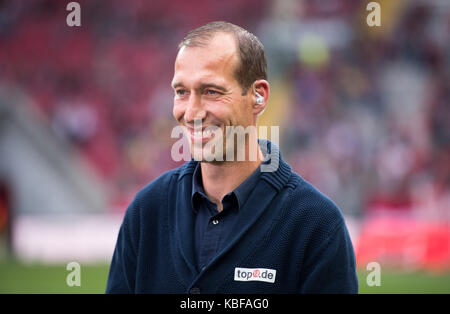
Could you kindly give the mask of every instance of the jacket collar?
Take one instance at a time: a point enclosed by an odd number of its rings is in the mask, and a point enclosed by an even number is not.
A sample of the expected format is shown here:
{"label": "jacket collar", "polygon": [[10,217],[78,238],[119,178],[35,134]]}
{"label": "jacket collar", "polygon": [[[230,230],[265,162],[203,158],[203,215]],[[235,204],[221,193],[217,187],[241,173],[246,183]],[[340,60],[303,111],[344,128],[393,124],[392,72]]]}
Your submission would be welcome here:
{"label": "jacket collar", "polygon": [[[255,171],[236,188],[225,196],[231,196],[233,201],[236,202],[236,205],[232,205],[239,210],[245,203],[249,196],[251,192],[258,182],[261,172],[261,165]],[[192,188],[191,203],[194,210],[197,214],[199,207],[199,203],[202,202],[202,198],[209,199],[204,189],[201,176],[201,167],[199,162],[194,171],[192,181]]]}

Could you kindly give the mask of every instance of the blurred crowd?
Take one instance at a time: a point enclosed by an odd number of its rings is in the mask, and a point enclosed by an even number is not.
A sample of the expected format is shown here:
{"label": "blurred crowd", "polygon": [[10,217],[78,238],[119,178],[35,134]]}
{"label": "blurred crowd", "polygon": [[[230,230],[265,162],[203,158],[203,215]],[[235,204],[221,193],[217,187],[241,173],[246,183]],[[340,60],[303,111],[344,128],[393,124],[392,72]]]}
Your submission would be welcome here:
{"label": "blurred crowd", "polygon": [[292,83],[292,108],[289,118],[289,128],[284,147],[290,148],[289,160],[302,175],[309,179],[339,204],[345,213],[357,215],[369,212],[389,211],[400,213],[406,212],[434,218],[450,218],[450,3],[441,1],[403,1],[403,5],[392,6],[392,2],[385,1],[380,4],[385,6],[383,20],[385,29],[375,30],[364,25],[365,7],[342,11],[339,5],[330,9],[319,5],[314,19],[309,11],[302,10],[303,15],[292,24],[299,31],[313,29],[315,25],[322,24],[313,36],[306,34],[301,38],[298,62],[292,63],[287,80]]}
{"label": "blurred crowd", "polygon": [[[336,201],[345,214],[358,215],[377,210],[420,211],[425,214],[450,217],[450,5],[445,1],[398,1],[401,5],[384,9],[380,31],[366,25],[365,3],[345,0],[321,1],[264,1],[260,0],[194,1],[177,0],[165,1],[81,1],[81,27],[66,26],[66,2],[49,0],[15,1],[0,1],[0,82],[14,83],[32,97],[43,117],[59,136],[72,142],[112,188],[111,204],[123,209],[139,188],[165,171],[181,164],[170,159],[171,131],[176,121],[171,117],[173,93],[170,87],[177,45],[189,30],[213,20],[224,20],[243,26],[256,34],[266,47],[269,63],[269,82],[275,81],[279,93],[290,95],[277,124],[282,125],[280,147],[286,158],[296,171]],[[275,99],[269,106],[278,106]]]}

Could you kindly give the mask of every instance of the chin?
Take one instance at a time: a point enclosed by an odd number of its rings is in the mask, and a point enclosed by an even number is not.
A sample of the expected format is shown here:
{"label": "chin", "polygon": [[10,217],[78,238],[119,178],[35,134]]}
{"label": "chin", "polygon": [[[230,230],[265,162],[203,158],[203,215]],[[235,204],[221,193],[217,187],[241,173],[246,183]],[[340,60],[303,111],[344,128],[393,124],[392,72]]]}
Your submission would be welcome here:
{"label": "chin", "polygon": [[225,159],[225,155],[221,153],[222,154],[217,154],[209,148],[207,147],[205,148],[206,144],[201,147],[196,147],[196,150],[192,144],[190,148],[191,150],[191,155],[194,160],[202,162],[215,163],[220,163],[224,161]]}

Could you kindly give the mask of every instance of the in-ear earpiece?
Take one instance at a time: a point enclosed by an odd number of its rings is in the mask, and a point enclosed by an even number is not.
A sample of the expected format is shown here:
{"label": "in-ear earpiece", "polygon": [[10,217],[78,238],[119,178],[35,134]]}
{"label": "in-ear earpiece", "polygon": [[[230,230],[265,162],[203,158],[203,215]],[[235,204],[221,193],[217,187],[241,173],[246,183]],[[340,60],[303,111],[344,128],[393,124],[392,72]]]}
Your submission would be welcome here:
{"label": "in-ear earpiece", "polygon": [[260,105],[264,104],[264,97],[257,92],[255,90],[256,96],[257,94],[256,102],[259,106]]}

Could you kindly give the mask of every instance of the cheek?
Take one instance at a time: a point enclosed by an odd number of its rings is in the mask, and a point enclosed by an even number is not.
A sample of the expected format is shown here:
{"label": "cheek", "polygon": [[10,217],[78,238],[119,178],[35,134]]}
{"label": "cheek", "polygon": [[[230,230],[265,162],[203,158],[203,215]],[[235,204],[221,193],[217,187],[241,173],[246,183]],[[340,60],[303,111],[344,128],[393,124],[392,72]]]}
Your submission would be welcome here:
{"label": "cheek", "polygon": [[184,110],[183,106],[182,106],[175,101],[174,100],[173,112],[172,112],[174,117],[176,120],[176,121],[180,122],[184,115]]}
{"label": "cheek", "polygon": [[233,119],[236,123],[244,125],[247,125],[247,121],[250,116],[251,118],[251,111],[248,107],[248,103],[244,100],[243,99],[239,99],[234,102],[233,107],[233,113],[234,119]]}
{"label": "cheek", "polygon": [[239,119],[244,115],[246,115],[247,110],[246,107],[246,103],[239,98],[234,98],[230,97],[223,100],[217,107],[217,112],[221,114],[224,117],[231,118],[233,121]]}
{"label": "cheek", "polygon": [[236,114],[233,107],[229,104],[221,103],[216,103],[218,104],[214,104],[214,106],[210,106],[208,111],[210,119],[213,124],[221,124],[228,125],[233,123],[231,122],[235,120]]}

